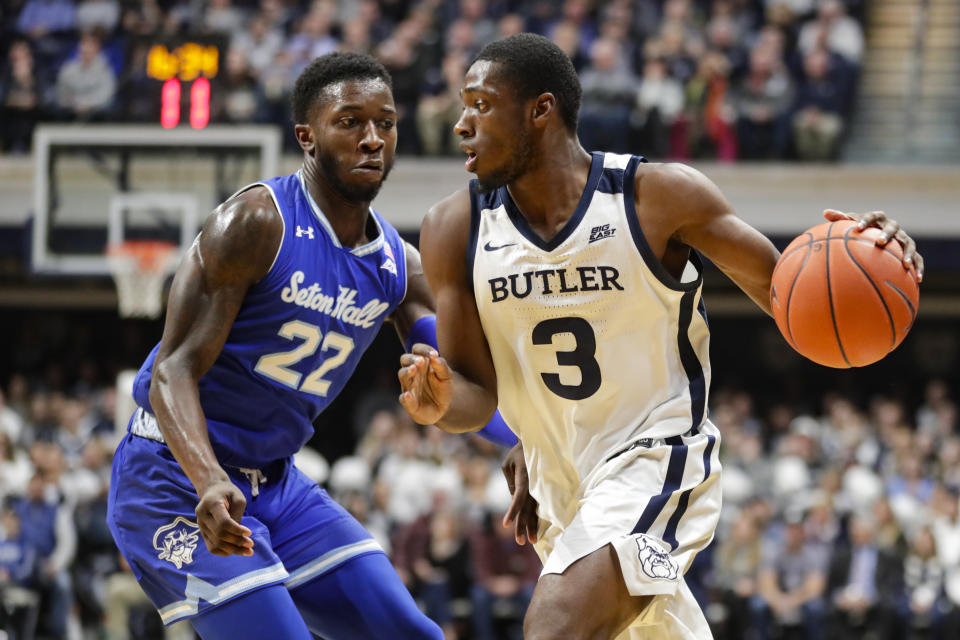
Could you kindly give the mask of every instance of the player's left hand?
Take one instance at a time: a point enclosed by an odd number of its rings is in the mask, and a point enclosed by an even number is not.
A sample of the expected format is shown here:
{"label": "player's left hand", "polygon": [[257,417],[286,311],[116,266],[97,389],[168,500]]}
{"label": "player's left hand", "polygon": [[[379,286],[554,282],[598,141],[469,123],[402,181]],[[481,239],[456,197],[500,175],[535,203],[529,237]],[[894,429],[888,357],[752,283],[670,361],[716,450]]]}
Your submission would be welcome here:
{"label": "player's left hand", "polygon": [[512,498],[511,503],[502,521],[504,527],[514,526],[515,539],[519,545],[523,545],[528,539],[531,544],[536,542],[538,530],[537,502],[529,493],[529,480],[522,448],[522,444],[518,442],[510,451],[501,466]]}
{"label": "player's left hand", "polygon": [[402,390],[399,401],[415,421],[424,425],[435,424],[442,418],[451,404],[453,389],[452,372],[444,359],[440,357],[437,351],[429,345],[418,343],[413,345],[411,353],[406,353],[401,356],[401,368],[398,375]]}
{"label": "player's left hand", "polygon": [[884,246],[894,238],[902,245],[904,254],[902,262],[905,269],[915,268],[916,277],[918,282],[923,282],[924,264],[922,256],[916,250],[916,243],[900,226],[896,221],[888,218],[884,212],[876,211],[865,213],[849,213],[831,209],[826,209],[823,216],[829,221],[850,220],[857,221],[859,231],[871,226],[881,228],[881,235],[875,243],[879,246]]}

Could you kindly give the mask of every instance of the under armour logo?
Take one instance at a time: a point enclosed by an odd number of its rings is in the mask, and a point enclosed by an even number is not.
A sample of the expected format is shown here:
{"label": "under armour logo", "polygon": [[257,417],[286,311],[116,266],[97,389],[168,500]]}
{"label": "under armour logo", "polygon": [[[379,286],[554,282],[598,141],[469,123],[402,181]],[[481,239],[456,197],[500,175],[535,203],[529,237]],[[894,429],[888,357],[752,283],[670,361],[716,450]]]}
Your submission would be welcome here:
{"label": "under armour logo", "polygon": [[308,226],[305,230],[298,225],[297,226],[296,233],[296,237],[301,237],[305,235],[310,239],[314,239],[314,231],[312,226]]}

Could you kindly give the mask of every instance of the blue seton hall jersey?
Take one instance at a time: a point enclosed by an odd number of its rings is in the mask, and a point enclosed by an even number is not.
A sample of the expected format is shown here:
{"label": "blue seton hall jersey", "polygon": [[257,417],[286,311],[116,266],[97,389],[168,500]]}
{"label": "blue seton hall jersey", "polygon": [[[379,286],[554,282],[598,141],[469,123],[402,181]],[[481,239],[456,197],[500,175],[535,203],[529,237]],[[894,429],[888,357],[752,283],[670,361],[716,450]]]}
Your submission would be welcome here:
{"label": "blue seton hall jersey", "polygon": [[[254,469],[297,452],[313,433],[312,422],[342,389],[387,316],[402,302],[406,292],[405,245],[396,230],[371,208],[370,215],[379,232],[375,240],[356,249],[342,247],[331,226],[307,190],[300,172],[245,187],[264,186],[270,191],[284,224],[283,240],[269,273],[248,291],[217,361],[199,382],[200,402],[207,420],[210,440],[220,463]],[[148,399],[150,378],[158,344],[144,362],[134,382],[134,398],[141,407],[152,412]]]}

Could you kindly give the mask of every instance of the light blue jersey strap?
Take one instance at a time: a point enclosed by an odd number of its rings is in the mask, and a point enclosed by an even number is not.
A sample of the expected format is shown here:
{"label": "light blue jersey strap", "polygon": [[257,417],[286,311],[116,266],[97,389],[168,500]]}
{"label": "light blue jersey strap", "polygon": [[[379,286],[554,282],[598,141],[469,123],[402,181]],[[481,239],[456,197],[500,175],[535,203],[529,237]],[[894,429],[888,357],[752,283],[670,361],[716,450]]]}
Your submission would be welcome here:
{"label": "light blue jersey strap", "polygon": [[[518,440],[516,436],[508,426],[502,417],[499,411],[496,411],[488,424],[475,433],[502,447],[510,448],[517,444]],[[410,352],[415,343],[426,343],[438,349],[436,334],[436,315],[427,315],[417,320],[411,328],[405,344],[406,351]]]}

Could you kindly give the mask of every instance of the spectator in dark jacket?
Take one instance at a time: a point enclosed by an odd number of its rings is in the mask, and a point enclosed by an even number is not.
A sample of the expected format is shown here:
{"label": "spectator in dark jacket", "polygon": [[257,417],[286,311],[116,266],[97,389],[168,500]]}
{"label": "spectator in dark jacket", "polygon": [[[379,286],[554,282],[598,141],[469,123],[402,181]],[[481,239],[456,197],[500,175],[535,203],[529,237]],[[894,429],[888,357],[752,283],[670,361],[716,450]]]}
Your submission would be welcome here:
{"label": "spectator in dark jacket", "polygon": [[[476,533],[471,542],[471,548],[475,583],[472,592],[474,627],[474,637],[478,640],[489,640],[521,637],[520,623],[532,596],[542,565],[531,545],[517,546],[512,529],[501,526],[502,512],[490,512],[484,527]],[[505,635],[495,635],[493,623],[495,609],[512,606],[514,619],[519,623]]]}
{"label": "spectator in dark jacket", "polygon": [[845,93],[843,85],[836,81],[831,71],[831,60],[829,52],[823,49],[817,49],[807,54],[804,58],[802,82],[798,91],[792,124],[797,155],[803,160],[826,160],[833,157],[844,126],[843,118]]}
{"label": "spectator in dark jacket", "polygon": [[891,622],[884,613],[890,609],[885,606],[885,596],[894,592],[898,586],[898,564],[903,561],[889,551],[880,548],[877,543],[873,519],[865,515],[852,515],[849,521],[847,539],[839,543],[834,551],[830,567],[827,590],[831,600],[831,623],[835,637],[878,637]]}

